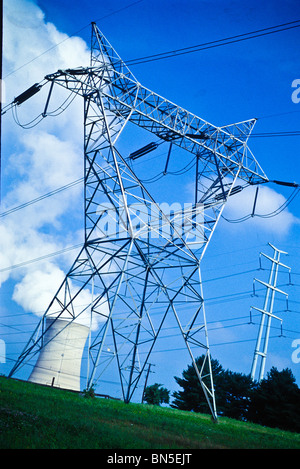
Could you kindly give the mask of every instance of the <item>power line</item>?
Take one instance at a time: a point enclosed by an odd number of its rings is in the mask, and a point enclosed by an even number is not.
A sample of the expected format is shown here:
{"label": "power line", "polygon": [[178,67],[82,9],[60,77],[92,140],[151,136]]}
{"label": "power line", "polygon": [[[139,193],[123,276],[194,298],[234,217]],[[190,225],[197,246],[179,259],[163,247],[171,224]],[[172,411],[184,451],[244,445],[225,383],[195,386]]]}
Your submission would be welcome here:
{"label": "power line", "polygon": [[254,137],[285,137],[300,136],[300,131],[286,131],[282,132],[281,130],[281,132],[255,133],[250,134],[249,138]]}
{"label": "power line", "polygon": [[[0,219],[10,214],[27,207],[40,201],[57,194],[65,190],[70,188],[83,182],[84,178],[82,177],[58,188],[54,190],[40,196],[17,206],[8,209],[0,214]],[[283,137],[296,136],[300,136],[300,131],[288,131],[284,132],[280,131],[281,132],[259,133],[255,134],[251,134],[250,137]],[[244,221],[244,217],[235,221],[229,221],[235,224],[235,222]],[[247,214],[247,218],[251,217]],[[296,194],[292,197],[294,198]],[[260,215],[263,217],[265,215]],[[161,156],[162,154],[158,155]],[[176,174],[177,173],[171,173]]]}
{"label": "power line", "polygon": [[162,53],[147,56],[136,59],[133,59],[125,61],[127,65],[136,65],[157,60],[161,60],[172,57],[190,53],[213,48],[218,47],[251,39],[268,35],[287,30],[295,28],[300,27],[300,24],[294,24],[300,22],[300,20],[290,22],[258,30],[213,41],[200,44]]}
{"label": "power line", "polygon": [[82,183],[84,178],[80,178],[56,189],[38,197],[17,206],[11,208],[1,213],[0,214],[0,218],[2,218],[10,214],[27,207],[33,204],[45,199],[72,187],[79,184],[80,183]]}
{"label": "power line", "polygon": [[[256,340],[255,338],[253,339],[242,339],[234,341],[223,342],[219,343],[214,343],[210,344],[210,347],[213,347],[223,345],[231,345],[240,343],[253,342]],[[167,352],[182,351],[187,349],[184,347],[179,347],[170,349],[172,348],[161,350],[153,350],[152,354],[153,353],[163,353]],[[189,347],[197,349],[199,347],[196,345],[192,345]],[[274,339],[279,337],[278,336],[271,336],[270,339]],[[141,354],[143,353],[145,352],[141,352]]]}
{"label": "power line", "polygon": [[89,24],[88,24],[83,27],[69,36],[58,43],[57,43],[46,50],[44,51],[40,54],[36,56],[32,59],[15,69],[6,75],[4,78],[5,79],[11,75],[15,73],[44,55],[49,52],[53,50],[60,45],[79,33],[89,26],[91,25]]}
{"label": "power line", "polygon": [[[42,311],[33,311],[29,313],[27,312],[20,313],[13,316],[15,317],[34,315],[38,317],[39,316],[44,312]],[[214,304],[224,303],[224,296],[219,296],[221,297],[207,298],[206,302],[213,301],[213,305]],[[231,318],[227,318],[213,321],[209,321],[208,324],[212,324],[220,321],[225,322],[235,320],[237,320],[245,318],[245,316],[241,317]],[[236,295],[240,295],[241,293],[240,291],[239,293],[230,295],[226,295],[227,299],[227,301],[230,301],[230,297],[232,296],[236,297]],[[1,315],[0,318],[1,320],[5,318],[11,318],[11,315]],[[181,310],[183,311],[185,309],[191,307],[188,305],[186,306],[181,306]],[[36,325],[36,323],[32,323],[28,324],[29,323],[25,324],[22,324],[22,326]],[[246,293],[248,298],[252,291],[247,291],[249,292],[242,292],[243,294]],[[157,312],[154,312],[153,315],[157,315],[161,314],[161,311]],[[161,307],[153,307],[152,310],[157,309],[161,309]],[[2,323],[3,328],[5,326],[9,327],[9,325]],[[172,328],[171,326],[166,328],[161,328],[164,329],[168,329]],[[214,301],[214,300],[218,299],[220,301]],[[295,301],[291,301],[292,304]],[[256,296],[259,297],[258,293]],[[253,317],[256,315],[252,315]],[[296,312],[298,311],[293,311]]]}
{"label": "power line", "polygon": [[21,263],[10,266],[0,269],[0,273],[3,272],[8,271],[22,267],[26,266],[32,263],[33,263],[50,258],[50,257],[54,257],[58,255],[63,254],[74,249],[82,247],[82,244],[78,244],[63,249],[59,251],[57,251],[41,256],[40,257],[28,260]]}
{"label": "power line", "polygon": [[[69,36],[58,43],[57,43],[40,54],[11,72],[7,74],[4,78],[4,79],[18,71],[31,63],[47,53],[51,51],[60,45],[73,37],[88,27],[90,27],[90,23],[87,24]],[[102,20],[107,18],[124,10],[144,1],[145,0],[138,0],[134,2],[133,2],[126,6],[112,12],[97,19],[96,21]]]}
{"label": "power line", "polygon": [[[227,318],[209,322],[210,325],[214,324],[218,324],[223,323],[214,327],[209,327],[209,331],[221,330],[244,326],[253,325],[255,326],[260,324],[252,321],[250,323],[249,321],[235,324],[223,325],[224,322],[236,320],[243,319],[247,318],[249,316],[242,316],[238,318]],[[279,337],[283,337],[283,332],[287,332],[299,335],[300,331],[296,330],[283,328],[271,325],[270,328],[276,330],[280,331]],[[159,339],[165,339],[169,338],[180,337],[182,333],[177,333],[173,334],[165,335],[159,337]],[[31,332],[18,329],[16,326],[17,332],[13,332],[5,334],[5,336],[12,335],[16,335],[17,333],[28,334]],[[24,341],[16,341],[12,342],[7,342],[8,345],[17,345],[24,344]],[[177,329],[175,325],[172,327],[163,327],[160,331],[166,331],[172,329]],[[3,324],[1,325],[5,327],[10,327],[4,324]],[[260,315],[252,315],[252,318]],[[109,334],[108,336],[113,336]],[[63,342],[60,343],[63,344]]]}
{"label": "power line", "polygon": [[[47,370],[48,372],[48,368],[46,368],[42,366],[36,364],[34,365],[30,363],[27,362],[26,365],[32,368],[34,367],[38,368],[42,370]],[[103,383],[116,385],[120,384],[118,382],[110,381],[105,380],[101,379],[100,382]],[[6,359],[13,362],[16,362],[17,360],[10,358],[6,356]],[[81,374],[80,377],[80,378],[85,379],[88,377]],[[70,376],[74,376],[69,373],[66,373],[64,370],[64,374],[66,374]]]}
{"label": "power line", "polygon": [[[142,57],[126,61],[126,65],[138,65],[138,64],[160,60],[194,52],[222,46],[272,34],[283,31],[296,28],[300,26],[299,24],[294,24],[300,22],[300,20],[296,20],[294,21],[250,32],[200,44],[188,47]],[[90,23],[89,23],[66,38],[43,52],[29,61],[25,63],[5,76],[4,79],[21,69],[60,45],[90,26]],[[104,19],[108,17],[143,1],[144,0],[139,0],[126,6],[96,20],[97,21]],[[284,28],[283,26],[289,26]]]}
{"label": "power line", "polygon": [[253,212],[246,215],[237,219],[229,219],[222,215],[222,218],[226,221],[230,223],[241,223],[245,221],[255,217],[262,218],[271,218],[277,216],[287,208],[300,191],[300,187],[298,186],[297,186],[289,197],[290,198],[286,199],[284,203],[275,210],[266,214],[258,214]]}

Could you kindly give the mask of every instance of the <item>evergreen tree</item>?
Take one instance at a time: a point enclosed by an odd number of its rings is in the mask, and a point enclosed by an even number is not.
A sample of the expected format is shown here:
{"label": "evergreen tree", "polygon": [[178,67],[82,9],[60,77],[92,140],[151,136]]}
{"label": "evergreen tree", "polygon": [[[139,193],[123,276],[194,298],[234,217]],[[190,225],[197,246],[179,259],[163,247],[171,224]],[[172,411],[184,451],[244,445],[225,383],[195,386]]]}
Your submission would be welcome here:
{"label": "evergreen tree", "polygon": [[218,377],[216,381],[216,402],[218,413],[225,416],[242,420],[247,420],[251,398],[251,394],[256,385],[252,380],[250,375],[246,375],[241,373],[233,372],[229,370],[223,370]]}
{"label": "evergreen tree", "polygon": [[[261,383],[253,382],[250,376],[228,370],[224,370],[217,360],[211,361],[214,382],[217,411],[219,415],[239,419],[251,421],[270,427],[276,427],[292,431],[300,432],[300,390],[290,369],[287,368],[279,372],[274,366]],[[189,365],[182,373],[182,378],[175,377],[176,382],[183,389],[173,393],[174,401],[170,406],[183,410],[206,413],[208,412],[208,406],[201,386],[193,366]],[[203,355],[196,359],[197,367],[201,368],[205,356]]]}
{"label": "evergreen tree", "polygon": [[297,385],[291,370],[287,368],[280,372],[273,366],[266,378],[262,380],[252,394],[251,399],[251,403],[249,411],[249,420],[267,426],[280,428],[293,431],[300,432],[300,390]]}
{"label": "evergreen tree", "polygon": [[[250,397],[254,384],[249,376],[223,369],[218,360],[214,359],[211,362],[215,392],[217,411],[219,415],[226,416],[238,419],[246,420],[250,403]],[[182,372],[183,378],[175,377],[176,383],[184,389],[173,393],[174,400],[171,406],[182,410],[187,410],[204,413],[208,413],[208,406],[201,386],[193,366],[189,365],[187,369]],[[201,368],[205,355],[203,355],[195,360],[198,368]],[[204,370],[204,376],[208,370]]]}
{"label": "evergreen tree", "polygon": [[[182,371],[182,378],[175,377],[177,384],[184,389],[173,393],[174,401],[170,406],[183,410],[206,413],[208,412],[208,405],[193,365],[188,365],[187,370]],[[212,371],[215,384],[219,374],[224,370],[217,360],[212,359],[211,362]],[[198,369],[201,369],[205,356],[205,354],[195,359]],[[202,374],[205,375],[209,372],[207,360]]]}
{"label": "evergreen tree", "polygon": [[169,403],[169,397],[170,391],[165,388],[160,387],[163,385],[157,383],[153,384],[155,385],[147,386],[144,393],[144,400],[149,404],[155,405],[159,405],[162,403]]}

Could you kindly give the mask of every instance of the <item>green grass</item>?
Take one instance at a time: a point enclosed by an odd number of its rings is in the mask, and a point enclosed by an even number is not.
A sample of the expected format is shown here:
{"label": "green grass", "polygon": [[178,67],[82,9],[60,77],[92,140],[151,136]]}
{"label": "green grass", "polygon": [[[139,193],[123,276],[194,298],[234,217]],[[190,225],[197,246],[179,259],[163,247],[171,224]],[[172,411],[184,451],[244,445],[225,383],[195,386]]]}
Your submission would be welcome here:
{"label": "green grass", "polygon": [[164,407],[136,404],[125,404],[121,401],[116,401],[99,398],[85,398],[79,394],[6,378],[0,376],[0,448],[69,449],[181,449],[212,448],[242,448],[246,449],[269,448],[300,448],[300,434],[268,428],[227,418],[220,418],[217,424],[211,421],[210,415],[197,414]]}

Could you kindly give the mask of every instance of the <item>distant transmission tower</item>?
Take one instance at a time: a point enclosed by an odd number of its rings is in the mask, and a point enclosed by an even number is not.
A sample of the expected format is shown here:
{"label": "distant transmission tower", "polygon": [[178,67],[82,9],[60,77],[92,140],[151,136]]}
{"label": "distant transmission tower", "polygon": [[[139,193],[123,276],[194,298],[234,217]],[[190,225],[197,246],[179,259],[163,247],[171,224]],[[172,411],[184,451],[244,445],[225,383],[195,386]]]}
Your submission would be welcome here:
{"label": "distant transmission tower", "polygon": [[263,253],[260,254],[271,261],[269,279],[268,283],[261,281],[263,280],[255,279],[255,280],[266,287],[265,298],[263,308],[251,307],[261,313],[261,319],[252,363],[251,376],[252,380],[255,380],[258,361],[260,358],[260,367],[258,375],[258,383],[263,379],[264,375],[267,353],[270,331],[272,317],[282,323],[282,319],[273,314],[273,309],[276,292],[285,295],[287,298],[287,293],[284,292],[277,287],[278,270],[280,266],[289,270],[289,273],[291,268],[280,262],[280,254],[287,254],[287,253],[278,249],[269,243],[269,244],[274,251],[273,258]]}
{"label": "distant transmission tower", "polygon": [[[62,330],[69,326],[64,323],[80,322],[83,315],[90,317],[88,345],[87,388],[97,383],[111,362],[116,363],[124,402],[130,401],[143,373],[161,331],[173,317],[190,356],[213,418],[217,417],[205,312],[200,271],[200,263],[228,198],[250,184],[266,183],[268,179],[247,146],[247,142],[256,120],[252,119],[223,127],[217,127],[194,115],[141,85],[94,23],[92,25],[91,66],[60,70],[46,77],[41,85],[35,85],[14,100],[11,107],[21,104],[48,82],[51,86],[43,115],[46,116],[54,83],[84,98],[84,116],[85,240],[81,251],[12,370],[10,376],[47,346],[52,339],[52,324],[63,319]],[[188,171],[192,172],[193,202],[183,211],[177,209],[172,216],[164,210],[163,203],[172,204],[185,194],[184,176]],[[148,173],[154,166],[148,155],[161,145],[166,147],[165,157],[158,150],[155,163],[159,177],[149,181]],[[197,368],[192,348],[205,354],[204,366]],[[147,135],[155,135],[155,142],[147,142]],[[172,187],[166,197],[167,180]],[[98,321],[98,329],[92,326]]]}

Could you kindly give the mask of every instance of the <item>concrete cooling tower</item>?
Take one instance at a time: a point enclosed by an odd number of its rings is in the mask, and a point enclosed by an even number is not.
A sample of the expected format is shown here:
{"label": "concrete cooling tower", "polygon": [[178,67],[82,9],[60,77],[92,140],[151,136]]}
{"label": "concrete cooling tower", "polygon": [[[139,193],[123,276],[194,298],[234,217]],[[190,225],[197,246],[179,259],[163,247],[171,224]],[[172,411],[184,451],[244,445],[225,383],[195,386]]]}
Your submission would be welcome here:
{"label": "concrete cooling tower", "polygon": [[44,338],[45,345],[41,350],[35,366],[29,378],[29,381],[41,384],[73,390],[80,391],[80,376],[82,355],[89,331],[87,326],[65,320],[47,318],[46,323],[46,330]]}

